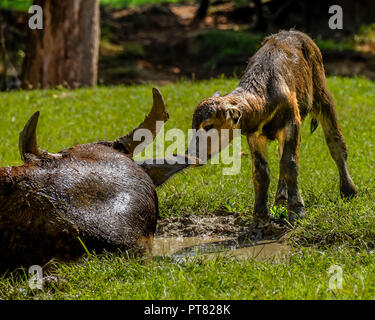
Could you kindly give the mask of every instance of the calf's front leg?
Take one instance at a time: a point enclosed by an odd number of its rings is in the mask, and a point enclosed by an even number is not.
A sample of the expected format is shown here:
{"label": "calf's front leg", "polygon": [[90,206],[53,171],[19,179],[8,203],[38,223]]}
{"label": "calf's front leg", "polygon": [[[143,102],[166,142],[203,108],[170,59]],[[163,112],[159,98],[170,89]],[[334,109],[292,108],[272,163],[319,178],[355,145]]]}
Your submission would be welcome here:
{"label": "calf's front leg", "polygon": [[268,190],[270,182],[270,172],[267,160],[267,137],[260,135],[252,135],[248,137],[248,142],[251,150],[252,156],[252,175],[255,193],[254,218],[254,223],[262,225],[267,225],[270,221],[269,211],[268,206]]}
{"label": "calf's front leg", "polygon": [[[286,205],[288,197],[287,185],[282,175],[279,172],[279,177],[276,194],[275,201],[275,205]],[[284,128],[277,133],[278,147],[279,159],[281,160],[284,148],[285,138],[286,129]]]}

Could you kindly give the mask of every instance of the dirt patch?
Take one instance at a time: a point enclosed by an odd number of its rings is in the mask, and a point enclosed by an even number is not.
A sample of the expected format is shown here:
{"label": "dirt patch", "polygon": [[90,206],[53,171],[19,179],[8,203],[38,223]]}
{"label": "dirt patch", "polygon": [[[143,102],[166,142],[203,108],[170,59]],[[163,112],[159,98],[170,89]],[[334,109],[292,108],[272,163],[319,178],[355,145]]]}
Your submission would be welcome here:
{"label": "dirt patch", "polygon": [[217,238],[238,237],[248,229],[248,221],[241,217],[235,215],[219,216],[215,215],[203,216],[190,214],[179,217],[170,217],[162,219],[158,223],[155,237],[213,237]]}
{"label": "dirt patch", "polygon": [[375,65],[374,61],[370,62],[366,61],[354,61],[346,59],[339,61],[333,61],[326,63],[325,67],[327,74],[336,76],[340,76],[351,77],[354,75],[362,76],[375,81],[375,69],[374,65]]}

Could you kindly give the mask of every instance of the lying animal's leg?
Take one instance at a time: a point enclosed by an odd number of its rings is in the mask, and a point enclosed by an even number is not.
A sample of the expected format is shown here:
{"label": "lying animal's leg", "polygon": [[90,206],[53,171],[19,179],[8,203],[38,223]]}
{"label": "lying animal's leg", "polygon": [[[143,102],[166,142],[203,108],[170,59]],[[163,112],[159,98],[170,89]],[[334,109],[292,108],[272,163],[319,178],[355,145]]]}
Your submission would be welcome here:
{"label": "lying animal's leg", "polygon": [[[279,172],[279,177],[276,195],[275,200],[275,205],[285,204],[287,203],[288,195],[287,187],[286,182],[282,175]],[[279,158],[281,159],[283,153],[285,138],[285,129],[283,129],[279,131],[277,135],[278,145]]]}
{"label": "lying animal's leg", "polygon": [[339,127],[335,110],[333,100],[327,89],[322,94],[320,98],[321,107],[320,111],[316,116],[319,121],[322,125],[326,141],[332,157],[337,165],[340,177],[340,186],[341,196],[350,198],[356,195],[357,191],[349,172],[347,161],[348,154],[345,140]]}
{"label": "lying animal's leg", "polygon": [[292,223],[297,217],[301,219],[305,216],[303,200],[299,192],[298,185],[298,148],[300,141],[300,125],[298,121],[292,120],[285,129],[285,136],[284,147],[280,163],[280,175],[285,181],[287,189],[287,203],[289,219]]}
{"label": "lying animal's leg", "polygon": [[254,220],[255,223],[265,224],[269,223],[268,194],[268,189],[270,182],[270,172],[267,161],[267,139],[265,136],[253,135],[248,137],[248,142],[251,150],[252,156],[252,175],[255,193]]}

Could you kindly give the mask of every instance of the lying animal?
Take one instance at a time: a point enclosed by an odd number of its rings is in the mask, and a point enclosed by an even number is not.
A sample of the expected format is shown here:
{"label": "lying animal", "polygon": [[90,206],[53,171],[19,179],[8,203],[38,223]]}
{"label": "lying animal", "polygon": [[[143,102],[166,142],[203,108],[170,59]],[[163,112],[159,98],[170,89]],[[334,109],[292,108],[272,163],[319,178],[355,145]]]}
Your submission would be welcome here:
{"label": "lying animal", "polygon": [[[238,87],[224,97],[217,93],[200,103],[196,108],[193,116],[192,127],[197,130],[202,129],[207,131],[214,129],[219,130],[219,137],[222,129],[241,129],[241,133],[247,136],[252,155],[253,182],[255,191],[254,222],[265,225],[270,221],[268,205],[269,169],[267,162],[267,141],[278,139],[280,163],[279,179],[275,203],[287,202],[290,221],[305,217],[304,204],[298,188],[298,148],[300,141],[300,124],[309,113],[313,117],[311,131],[315,130],[319,121],[323,128],[327,144],[339,171],[341,196],[351,197],[358,193],[349,173],[347,162],[347,149],[344,138],[339,128],[332,96],[327,88],[321,52],[312,39],[302,32],[294,31],[282,31],[265,39],[261,47],[250,60]],[[208,143],[207,157],[212,156],[210,143]],[[198,143],[196,153],[201,159]]]}
{"label": "lying animal", "polygon": [[[133,137],[135,130],[115,141],[93,143],[75,146],[56,154],[52,154],[42,150],[38,146],[36,138],[36,129],[39,113],[37,111],[31,118],[20,135],[20,152],[25,165],[18,167],[0,168],[0,269],[11,269],[19,266],[42,265],[54,258],[61,261],[70,261],[79,257],[85,252],[84,245],[89,250],[100,252],[104,249],[108,251],[149,248],[156,226],[158,215],[158,202],[155,186],[162,184],[173,174],[186,167],[180,159],[176,165],[162,164],[144,164],[140,166],[131,159],[134,150],[141,142],[134,141]],[[155,139],[156,133],[156,121],[166,121],[169,117],[159,90],[153,89],[154,103],[151,111],[139,128],[149,129]]]}

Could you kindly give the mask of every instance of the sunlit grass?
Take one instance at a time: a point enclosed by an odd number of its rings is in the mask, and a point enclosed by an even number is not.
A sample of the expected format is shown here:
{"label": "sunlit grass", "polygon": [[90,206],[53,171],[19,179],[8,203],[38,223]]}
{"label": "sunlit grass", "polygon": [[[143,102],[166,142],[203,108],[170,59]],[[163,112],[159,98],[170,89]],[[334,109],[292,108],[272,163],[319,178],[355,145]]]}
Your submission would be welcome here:
{"label": "sunlit grass", "polygon": [[[128,261],[124,256],[93,256],[79,264],[61,265],[52,273],[66,280],[40,292],[33,292],[28,289],[25,277],[0,279],[0,298],[80,299],[95,298],[99,299],[140,298],[164,299],[263,298],[270,299],[319,298],[374,298],[374,282],[375,196],[375,115],[373,108],[375,97],[375,83],[364,79],[328,78],[328,84],[335,101],[340,125],[349,149],[349,167],[359,191],[358,197],[348,202],[339,199],[338,172],[328,150],[320,126],[312,136],[309,132],[309,119],[303,124],[300,157],[300,189],[306,205],[306,220],[292,232],[293,255],[280,261],[258,262],[254,260],[236,260],[229,257],[219,258],[214,262],[201,259],[179,264],[169,261],[155,261],[147,264],[132,260]],[[25,91],[0,93],[0,166],[21,165],[18,149],[18,134],[31,114],[37,110],[41,110],[38,139],[42,148],[55,152],[75,144],[114,139],[130,131],[143,120],[152,103],[151,86],[117,86],[69,91],[65,89],[40,91]],[[221,206],[251,219],[254,194],[251,179],[251,156],[242,156],[240,174],[232,176],[223,176],[222,171],[227,165],[221,164],[189,169],[175,176],[158,190],[161,217],[187,213],[208,214]],[[236,87],[238,79],[221,79],[198,82],[183,81],[159,88],[166,100],[170,118],[164,129],[178,128],[186,132],[190,128],[193,111],[198,102],[219,90],[224,94]],[[277,146],[274,142],[269,145],[269,160],[271,172],[270,206],[274,198],[277,184],[278,166]],[[328,287],[329,276],[328,269],[332,264],[343,267],[344,289],[333,292]],[[242,152],[249,153],[245,138],[242,138]],[[285,213],[282,208],[272,208],[275,214]]]}

